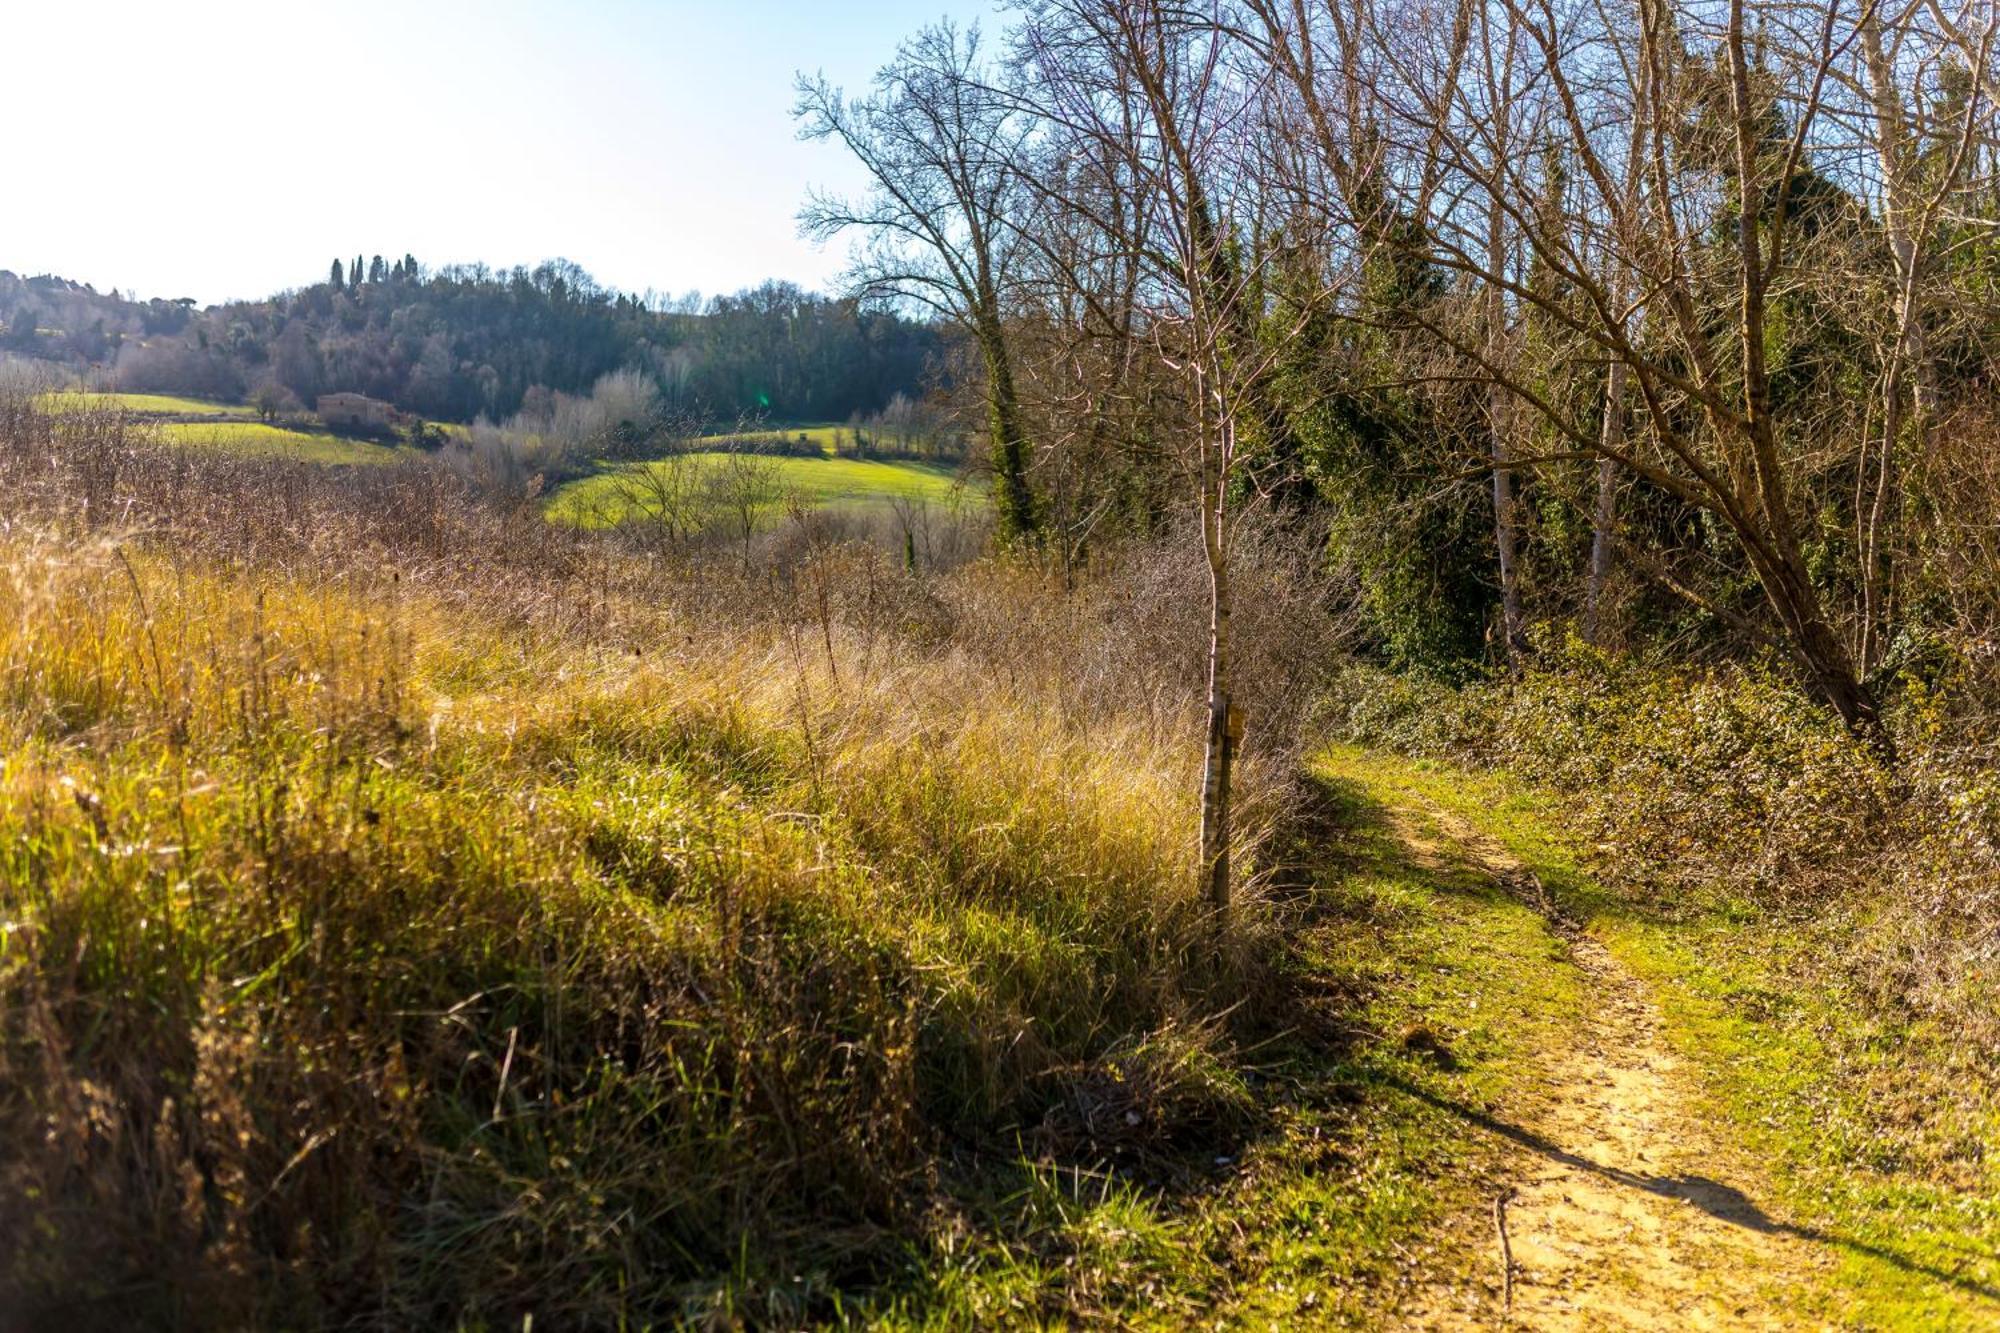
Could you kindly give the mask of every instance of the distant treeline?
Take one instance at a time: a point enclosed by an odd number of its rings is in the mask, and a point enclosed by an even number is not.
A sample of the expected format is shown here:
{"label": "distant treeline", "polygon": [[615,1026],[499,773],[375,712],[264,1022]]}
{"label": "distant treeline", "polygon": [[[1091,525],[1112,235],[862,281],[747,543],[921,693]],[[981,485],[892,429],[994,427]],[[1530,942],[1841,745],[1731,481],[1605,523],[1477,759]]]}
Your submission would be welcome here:
{"label": "distant treeline", "polygon": [[566,260],[498,272],[480,264],[427,271],[410,255],[390,263],[334,261],[327,280],[263,300],[197,309],[192,299],[136,301],[61,278],[0,275],[4,349],[95,373],[123,390],[240,398],[262,389],[287,391],[304,404],[330,390],[360,392],[430,418],[465,421],[514,415],[533,388],[584,394],[606,373],[635,367],[655,377],[668,404],[720,417],[757,413],[790,420],[838,420],[880,412],[896,395],[920,396],[946,358],[947,333],[934,326],[778,282],[711,299],[649,300],[606,289]]}

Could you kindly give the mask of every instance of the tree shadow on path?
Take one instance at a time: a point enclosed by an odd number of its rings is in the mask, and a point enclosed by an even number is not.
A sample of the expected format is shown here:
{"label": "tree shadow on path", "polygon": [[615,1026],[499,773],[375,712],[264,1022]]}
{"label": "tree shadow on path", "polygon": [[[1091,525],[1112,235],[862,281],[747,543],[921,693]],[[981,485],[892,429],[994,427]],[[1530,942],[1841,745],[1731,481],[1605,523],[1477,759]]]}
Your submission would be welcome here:
{"label": "tree shadow on path", "polygon": [[1783,1235],[1872,1257],[1908,1273],[1932,1279],[1987,1300],[2000,1302],[2000,1288],[1960,1274],[1949,1272],[1869,1242],[1772,1218],[1738,1188],[1698,1175],[1663,1176],[1643,1174],[1604,1164],[1565,1148],[1535,1131],[1386,1073],[1381,1081],[1416,1099],[1553,1162],[1590,1173],[1630,1189],[1687,1202],[1718,1219],[1758,1234]]}
{"label": "tree shadow on path", "polygon": [[[1566,1149],[1535,1131],[1427,1089],[1387,1071],[1377,1071],[1379,1081],[1456,1118],[1547,1159],[1643,1193],[1683,1201],[1724,1222],[1758,1234],[1779,1235],[1876,1259],[1908,1274],[1933,1280],[1984,1300],[2000,1303],[2000,1286],[1929,1264],[1875,1243],[1774,1218],[1737,1187],[1700,1175],[1647,1175],[1608,1165]],[[1446,856],[1441,864],[1430,864],[1404,840],[1411,828],[1364,784],[1345,776],[1320,775],[1318,782],[1323,798],[1345,818],[1344,853],[1350,862],[1419,871],[1444,893],[1460,898],[1523,897],[1518,888],[1490,870]],[[1617,915],[1657,921],[1660,917],[1641,904],[1622,901],[1597,903]],[[2000,1256],[1971,1250],[1967,1258],[1990,1262]],[[1546,909],[1552,902],[1543,888],[1535,906]],[[1573,923],[1566,919],[1550,921],[1557,931]],[[1439,842],[1449,844],[1450,836],[1440,831]],[[1577,883],[1562,886],[1574,892]]]}

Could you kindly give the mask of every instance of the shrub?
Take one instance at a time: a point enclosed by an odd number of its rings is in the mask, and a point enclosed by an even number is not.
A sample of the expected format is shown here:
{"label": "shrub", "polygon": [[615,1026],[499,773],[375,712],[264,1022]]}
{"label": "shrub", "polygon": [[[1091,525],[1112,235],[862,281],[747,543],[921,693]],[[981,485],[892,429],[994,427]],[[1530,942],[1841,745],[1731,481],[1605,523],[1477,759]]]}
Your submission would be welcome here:
{"label": "shrub", "polygon": [[1713,907],[1767,913],[1784,922],[1796,983],[1855,995],[1878,1021],[1935,1023],[1958,1046],[2000,1056],[2000,995],[1991,964],[1994,922],[2000,919],[2000,786],[1993,781],[1993,724],[1981,679],[1971,670],[1906,687],[1889,717],[1901,763],[1893,772],[1783,676],[1749,667],[1666,668],[1568,645],[1515,678],[1457,690],[1356,667],[1345,673],[1322,707],[1321,726],[1349,740],[1511,770],[1561,796],[1560,809],[1609,882],[1667,913]]}

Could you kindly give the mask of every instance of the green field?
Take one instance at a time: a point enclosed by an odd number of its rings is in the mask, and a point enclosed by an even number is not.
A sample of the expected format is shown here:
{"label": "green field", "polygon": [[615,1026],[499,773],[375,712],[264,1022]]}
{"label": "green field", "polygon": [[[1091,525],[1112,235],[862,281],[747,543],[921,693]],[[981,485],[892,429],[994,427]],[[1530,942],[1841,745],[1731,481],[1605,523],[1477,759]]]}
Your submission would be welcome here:
{"label": "green field", "polygon": [[[947,465],[901,461],[893,462],[782,457],[773,460],[778,466],[778,483],[786,492],[813,507],[859,506],[905,498],[944,504],[963,491],[954,468]],[[560,488],[550,500],[547,512],[552,520],[589,526],[613,526],[627,518],[630,504],[621,492],[621,481],[639,469],[672,467],[676,462],[653,462],[610,469]],[[686,460],[703,469],[714,467],[729,455],[717,451],[689,455]]]}
{"label": "green field", "polygon": [[252,421],[219,420],[211,422],[176,422],[163,427],[166,438],[177,444],[216,448],[245,457],[281,457],[326,464],[372,465],[391,462],[413,455],[413,449],[340,436],[323,431],[274,426]]}
{"label": "green field", "polygon": [[847,428],[831,424],[822,424],[711,432],[698,438],[701,442],[722,445],[737,443],[767,444],[772,443],[795,443],[802,436],[830,456],[834,453],[837,439]]}
{"label": "green field", "polygon": [[196,416],[245,419],[255,416],[254,408],[241,404],[228,404],[179,396],[135,393],[65,393],[45,394],[43,404],[58,410],[120,409],[137,414],[173,416]]}
{"label": "green field", "polygon": [[44,405],[63,412],[113,408],[144,417],[171,418],[160,425],[163,438],[175,444],[218,449],[243,457],[279,457],[332,465],[370,465],[390,462],[414,454],[408,447],[346,437],[315,427],[277,426],[253,419],[256,411],[247,405],[223,403],[179,396],[153,394],[60,392],[43,396]]}

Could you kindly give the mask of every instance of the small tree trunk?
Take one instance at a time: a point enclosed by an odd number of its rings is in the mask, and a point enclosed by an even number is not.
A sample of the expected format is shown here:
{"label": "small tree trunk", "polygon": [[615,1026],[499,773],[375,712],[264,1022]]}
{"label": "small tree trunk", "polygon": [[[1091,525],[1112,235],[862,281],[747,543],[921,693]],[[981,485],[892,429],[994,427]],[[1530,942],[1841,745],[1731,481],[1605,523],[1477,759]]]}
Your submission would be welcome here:
{"label": "small tree trunk", "polygon": [[1887,591],[1894,574],[1890,530],[1895,523],[1894,498],[1899,486],[1897,459],[1904,427],[1901,349],[1890,353],[1890,363],[1885,374],[1882,406],[1883,426],[1875,483],[1866,518],[1859,564],[1862,601],[1857,658],[1863,671],[1876,665],[1888,630]]}
{"label": "small tree trunk", "polygon": [[[1508,390],[1496,379],[1489,385],[1488,400],[1495,536],[1502,601],[1504,648],[1510,663],[1526,647],[1517,572],[1517,520],[1509,438],[1512,406]],[[1498,282],[1486,283],[1485,310],[1487,354],[1494,367],[1506,364],[1505,300]],[[1497,194],[1489,208],[1488,261],[1492,273],[1502,273],[1505,263],[1505,220]]]}
{"label": "small tree trunk", "polygon": [[[1884,375],[1882,451],[1867,523],[1861,569],[1863,598],[1858,664],[1864,672],[1878,663],[1893,625],[1896,534],[1902,511],[1898,452],[1908,447],[1920,455],[1929,417],[1929,360],[1923,328],[1920,245],[1911,225],[1914,207],[1905,158],[1905,113],[1895,71],[1885,49],[1880,13],[1872,7],[1864,10],[1859,35],[1875,113],[1874,143],[1886,188],[1883,221],[1896,277],[1895,330]],[[1905,414],[1905,388],[1913,388],[1911,413]]]}
{"label": "small tree trunk", "polygon": [[1598,459],[1596,500],[1586,598],[1585,638],[1593,644],[1601,644],[1603,637],[1603,601],[1612,563],[1615,537],[1617,465],[1610,454],[1623,450],[1626,436],[1624,402],[1627,368],[1623,361],[1614,359],[1608,367],[1601,434],[1604,455]]}
{"label": "small tree trunk", "polygon": [[1202,888],[1218,917],[1228,912],[1231,898],[1230,835],[1230,801],[1234,747],[1240,733],[1230,701],[1229,627],[1231,611],[1229,556],[1225,518],[1224,470],[1214,461],[1227,455],[1227,444],[1212,441],[1204,450],[1202,466],[1202,510],[1203,542],[1209,570],[1211,611],[1207,701],[1207,735],[1202,791],[1200,845]]}
{"label": "small tree trunk", "polygon": [[[1501,583],[1503,630],[1506,654],[1511,662],[1526,647],[1517,569],[1517,517],[1512,472],[1508,465],[1509,455],[1502,428],[1496,426],[1492,440],[1492,485],[1499,578]],[[1491,392],[1496,401],[1507,391],[1496,386]],[[1495,412],[1504,412],[1504,405],[1495,401]]]}
{"label": "small tree trunk", "polygon": [[1231,897],[1230,834],[1230,804],[1234,750],[1241,733],[1239,718],[1230,701],[1228,667],[1228,626],[1230,613],[1227,570],[1223,563],[1211,556],[1211,626],[1207,694],[1208,720],[1202,795],[1201,849],[1203,888],[1212,907],[1219,915],[1228,912]]}

